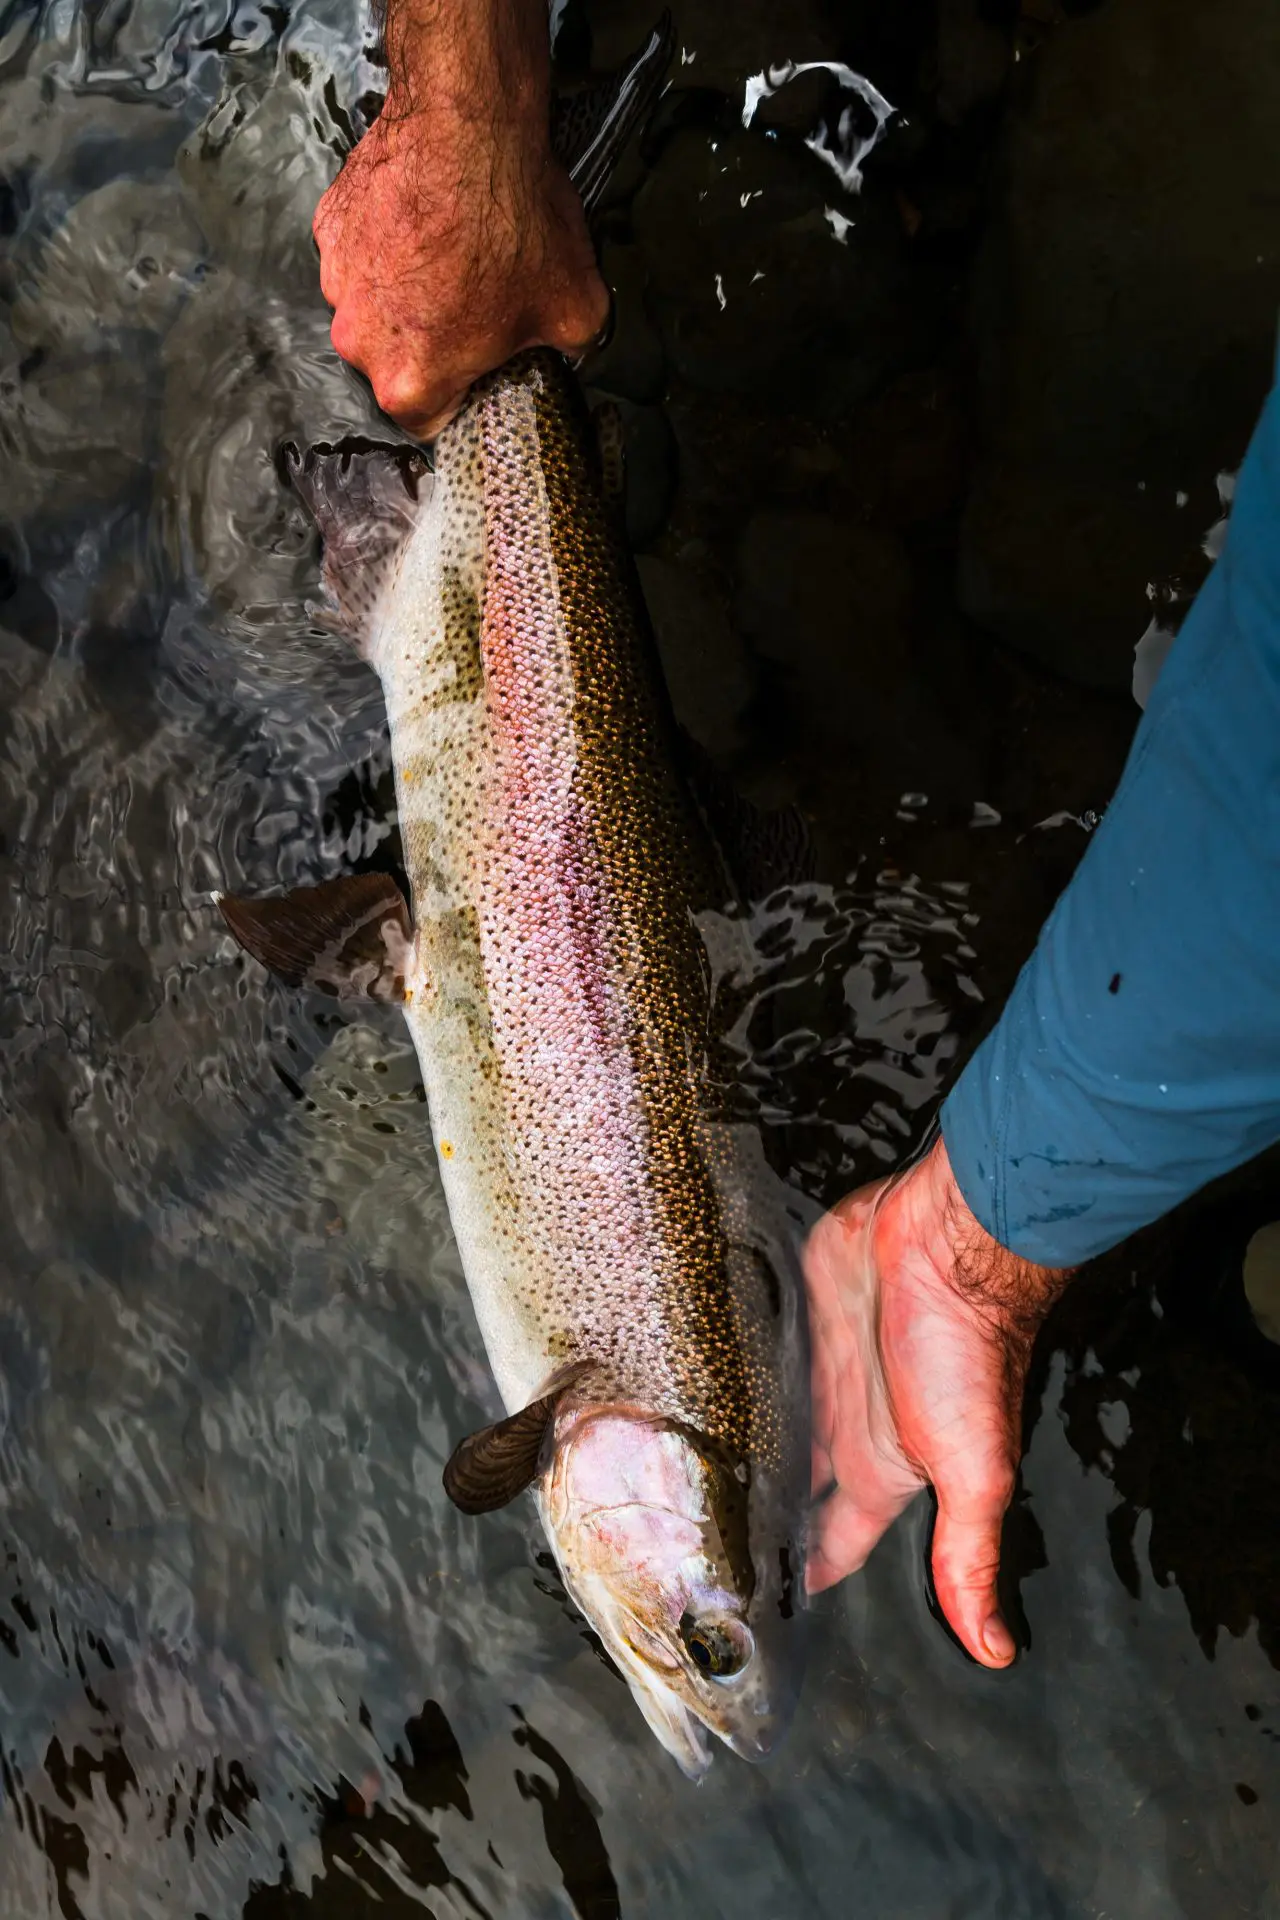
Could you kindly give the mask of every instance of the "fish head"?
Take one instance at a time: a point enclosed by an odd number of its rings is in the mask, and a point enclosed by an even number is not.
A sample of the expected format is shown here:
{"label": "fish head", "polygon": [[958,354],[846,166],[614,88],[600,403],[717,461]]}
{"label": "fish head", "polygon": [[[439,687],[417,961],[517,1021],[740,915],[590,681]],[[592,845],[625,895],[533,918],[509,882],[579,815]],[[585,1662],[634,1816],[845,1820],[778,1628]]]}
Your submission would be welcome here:
{"label": "fish head", "polygon": [[567,1587],[626,1680],[652,1730],[690,1778],[701,1778],[711,1761],[710,1733],[751,1761],[764,1758],[785,1728],[798,1693],[802,1588],[800,1545],[785,1536],[785,1523],[768,1515],[767,1476],[684,1424],[625,1407],[579,1409],[560,1424],[539,1493],[543,1517]]}

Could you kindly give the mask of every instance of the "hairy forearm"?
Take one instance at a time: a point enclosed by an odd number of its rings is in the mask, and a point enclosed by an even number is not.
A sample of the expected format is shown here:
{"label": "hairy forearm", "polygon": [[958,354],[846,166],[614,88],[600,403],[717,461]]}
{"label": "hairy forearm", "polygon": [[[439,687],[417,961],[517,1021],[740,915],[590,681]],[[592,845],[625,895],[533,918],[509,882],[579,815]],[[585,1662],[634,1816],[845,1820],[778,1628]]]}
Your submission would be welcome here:
{"label": "hairy forearm", "polygon": [[335,311],[331,337],[338,352],[369,377],[380,405],[412,433],[432,438],[457,409],[471,383],[524,348],[540,344],[579,354],[601,328],[609,307],[577,193],[550,150],[550,40],[545,0],[389,0],[384,28],[389,80],[386,104],[318,206],[313,227],[320,252],[322,290]]}
{"label": "hairy forearm", "polygon": [[491,127],[499,114],[524,129],[535,128],[544,141],[548,124],[550,57],[546,0],[387,0],[384,35],[389,74],[387,109],[397,114],[430,110],[431,115]]}
{"label": "hairy forearm", "polygon": [[939,1269],[1018,1362],[1025,1363],[1044,1317],[1064,1289],[1074,1269],[1039,1265],[1014,1253],[995,1240],[973,1214],[956,1179],[944,1142],[939,1139],[914,1174],[910,1231],[923,1240],[936,1239]]}

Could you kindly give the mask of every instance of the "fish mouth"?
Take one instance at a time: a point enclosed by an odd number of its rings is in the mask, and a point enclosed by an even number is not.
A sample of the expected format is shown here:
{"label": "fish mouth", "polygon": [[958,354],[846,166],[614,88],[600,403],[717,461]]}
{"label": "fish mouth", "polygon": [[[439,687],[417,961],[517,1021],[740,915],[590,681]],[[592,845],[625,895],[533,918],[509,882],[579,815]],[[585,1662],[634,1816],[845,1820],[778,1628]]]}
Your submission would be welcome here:
{"label": "fish mouth", "polygon": [[676,1688],[665,1683],[660,1674],[630,1648],[607,1641],[612,1658],[621,1666],[637,1703],[658,1740],[692,1781],[701,1781],[713,1760],[712,1734],[741,1759],[758,1764],[770,1755],[784,1727],[784,1715],[756,1712],[735,1722],[728,1715],[723,1725],[702,1717]]}
{"label": "fish mouth", "polygon": [[622,1672],[632,1694],[652,1732],[690,1780],[698,1783],[710,1768],[714,1755],[711,1734],[742,1759],[758,1764],[769,1755],[785,1725],[787,1716],[762,1708],[758,1698],[733,1698],[734,1682],[727,1683],[724,1715],[699,1710],[677,1679],[667,1680],[659,1667],[642,1650],[642,1642],[650,1637],[635,1616],[628,1614],[621,1620],[611,1611],[602,1610],[591,1617],[609,1653]]}
{"label": "fish mouth", "polygon": [[[791,1683],[793,1629],[772,1618],[790,1621],[791,1607],[770,1606],[769,1573],[760,1580],[755,1607],[742,1599],[733,1572],[707,1556],[703,1488],[683,1434],[622,1409],[609,1418],[597,1408],[587,1408],[563,1436],[538,1492],[539,1507],[567,1593],[594,1629],[657,1740],[692,1782],[704,1778],[715,1751],[712,1734],[740,1758],[759,1763],[775,1748],[789,1721],[798,1686]],[[728,1639],[730,1625],[738,1632],[729,1651],[746,1654],[738,1664],[715,1656],[715,1629]],[[639,1425],[647,1446],[635,1458],[634,1429]]]}
{"label": "fish mouth", "polygon": [[769,1721],[751,1732],[733,1731],[721,1732],[719,1736],[738,1757],[753,1763],[758,1763],[767,1759],[773,1750],[781,1730],[779,1725]]}
{"label": "fish mouth", "polygon": [[713,1755],[707,1729],[673,1688],[666,1685],[650,1666],[635,1655],[628,1646],[620,1646],[615,1643],[608,1650],[622,1668],[632,1693],[653,1734],[692,1782],[700,1782],[711,1766]]}

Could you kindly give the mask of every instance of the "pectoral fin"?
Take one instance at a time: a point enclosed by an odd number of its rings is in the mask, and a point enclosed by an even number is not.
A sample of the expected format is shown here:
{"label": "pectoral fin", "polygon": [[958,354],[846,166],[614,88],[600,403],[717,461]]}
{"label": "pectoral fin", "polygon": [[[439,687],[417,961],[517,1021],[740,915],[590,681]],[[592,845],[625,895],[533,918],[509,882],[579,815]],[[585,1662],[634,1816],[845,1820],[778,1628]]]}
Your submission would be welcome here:
{"label": "pectoral fin", "polygon": [[458,1444],[444,1469],[443,1484],[450,1499],[464,1514],[473,1515],[494,1511],[510,1503],[535,1480],[540,1469],[544,1446],[562,1396],[588,1369],[582,1362],[557,1374],[550,1390],[516,1413],[467,1437]]}
{"label": "pectoral fin", "polygon": [[412,928],[407,904],[397,884],[386,874],[368,874],[338,878],[318,887],[297,889],[278,897],[254,899],[217,895],[217,902],[227,926],[243,948],[289,986],[316,988],[340,998],[403,999],[411,952]]}

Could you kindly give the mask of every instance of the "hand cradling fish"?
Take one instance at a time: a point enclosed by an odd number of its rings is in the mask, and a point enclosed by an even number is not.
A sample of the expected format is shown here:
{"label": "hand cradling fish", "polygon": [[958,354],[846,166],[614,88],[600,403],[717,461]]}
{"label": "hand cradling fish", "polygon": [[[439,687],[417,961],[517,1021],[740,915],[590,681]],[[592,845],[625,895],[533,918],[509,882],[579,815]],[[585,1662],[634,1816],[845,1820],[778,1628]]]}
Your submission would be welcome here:
{"label": "hand cradling fish", "polygon": [[[724,858],[682,766],[633,566],[606,490],[598,438],[573,375],[560,355],[537,348],[482,381],[435,444],[434,471],[402,450],[311,451],[291,473],[324,538],[324,576],[339,619],[379,675],[385,692],[410,905],[390,876],[363,874],[268,900],[221,899],[226,922],[246,950],[290,984],[402,1003],[420,1062],[453,1229],[506,1418],[461,1441],[444,1471],[448,1495],[467,1513],[492,1511],[531,1487],[566,1586],[626,1679],[656,1736],[692,1777],[710,1764],[709,1731],[749,1759],[766,1754],[787,1721],[801,1676],[809,1451],[808,1360],[791,1220],[753,1129],[733,1117],[715,1044],[712,972],[699,924],[732,896]],[[665,22],[623,74],[580,144],[575,175],[589,201],[656,94],[670,49]]]}

